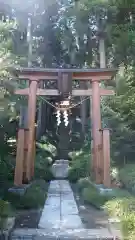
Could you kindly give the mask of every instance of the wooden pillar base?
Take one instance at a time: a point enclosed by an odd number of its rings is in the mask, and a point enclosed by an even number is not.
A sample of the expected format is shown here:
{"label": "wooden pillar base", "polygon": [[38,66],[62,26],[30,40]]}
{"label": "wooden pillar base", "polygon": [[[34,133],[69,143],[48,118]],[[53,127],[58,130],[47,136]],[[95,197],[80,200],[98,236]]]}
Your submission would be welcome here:
{"label": "wooden pillar base", "polygon": [[27,166],[27,161],[26,163],[28,148],[28,137],[29,131],[30,130],[26,129],[24,131],[24,143],[25,141],[24,150],[24,155],[23,170],[23,183],[26,184],[28,183],[28,180],[26,176]]}
{"label": "wooden pillar base", "polygon": [[101,164],[102,160],[102,153],[101,155],[102,151],[102,147],[101,144],[98,144],[96,148],[92,150],[94,151],[93,158],[95,163],[94,164],[95,180],[96,184],[102,184],[102,174],[103,176]]}
{"label": "wooden pillar base", "polygon": [[94,155],[93,141],[92,139],[91,144],[91,176],[93,180],[94,182],[95,180],[95,168]]}
{"label": "wooden pillar base", "polygon": [[[92,164],[91,162],[92,174],[92,178],[96,183],[97,184],[102,184],[103,182],[103,173],[101,165],[102,156],[101,155],[102,151],[102,147],[101,145],[98,145],[98,146],[95,150],[92,145],[91,147],[91,149],[92,155],[91,153],[91,158]],[[96,158],[97,157],[98,154],[98,162]],[[95,152],[96,150],[96,154]],[[100,159],[99,157],[100,155]]]}
{"label": "wooden pillar base", "polygon": [[35,161],[36,147],[36,143],[34,140],[33,145],[33,150],[32,154],[33,154],[32,158],[31,167],[31,178],[35,177],[34,176],[34,172],[35,164],[34,165]]}
{"label": "wooden pillar base", "polygon": [[17,152],[16,157],[16,165],[15,170],[14,181],[14,185],[18,186],[22,185],[23,175],[23,169],[24,153],[24,129],[19,129],[18,134]]}
{"label": "wooden pillar base", "polygon": [[103,141],[103,183],[105,187],[111,187],[111,183],[110,168],[110,133],[109,129],[103,129],[102,137]]}

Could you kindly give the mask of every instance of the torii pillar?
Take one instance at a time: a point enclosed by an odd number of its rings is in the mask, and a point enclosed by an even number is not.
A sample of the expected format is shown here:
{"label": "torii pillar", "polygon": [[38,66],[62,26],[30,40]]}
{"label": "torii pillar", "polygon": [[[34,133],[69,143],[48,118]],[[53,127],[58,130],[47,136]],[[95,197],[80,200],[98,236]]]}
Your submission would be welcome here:
{"label": "torii pillar", "polygon": [[[92,156],[92,168],[94,171],[94,177],[97,184],[101,184],[102,182],[105,186],[109,187],[111,183],[110,178],[110,137],[109,130],[107,129],[102,129],[101,119],[100,98],[101,97],[100,92],[100,88],[99,84],[102,79],[96,78],[96,77],[91,80],[92,84],[92,91],[91,108],[92,128],[92,136],[93,140],[91,144]],[[106,65],[105,58],[105,51],[104,40],[102,36],[101,36],[99,40],[99,48],[100,64],[100,68],[105,69]]]}
{"label": "torii pillar", "polygon": [[[38,79],[37,78],[33,76],[29,76],[28,81],[29,79],[30,84],[29,85],[28,94],[25,95],[28,95],[28,130],[26,131],[23,129],[19,129],[18,134],[18,141],[17,148],[16,163],[14,181],[14,185],[18,186],[21,185],[22,185],[23,176],[23,172],[25,172],[25,177],[28,182],[30,181],[34,174],[34,168],[35,148],[35,125],[36,105],[36,95],[38,83]],[[23,153],[27,152],[26,153],[26,154]]]}
{"label": "torii pillar", "polygon": [[102,143],[100,130],[101,128],[101,119],[100,102],[100,96],[99,79],[94,78],[96,79],[92,79],[92,105],[91,103],[92,111],[92,129],[93,147],[93,158],[94,164],[93,162],[94,174],[95,180],[97,184],[100,184],[102,181],[102,161],[103,157],[102,156],[101,141]]}
{"label": "torii pillar", "polygon": [[34,175],[34,166],[35,148],[35,124],[36,106],[36,95],[38,84],[38,80],[34,76],[29,78],[30,84],[29,88],[28,105],[28,127],[29,131],[28,136],[28,149],[26,161],[27,166],[26,169],[26,178],[29,182],[31,179]]}

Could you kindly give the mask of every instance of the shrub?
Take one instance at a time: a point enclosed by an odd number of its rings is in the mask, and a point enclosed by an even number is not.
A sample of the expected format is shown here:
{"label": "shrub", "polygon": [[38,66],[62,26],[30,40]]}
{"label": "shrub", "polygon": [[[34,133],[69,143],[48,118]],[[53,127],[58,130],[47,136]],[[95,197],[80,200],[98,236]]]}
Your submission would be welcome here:
{"label": "shrub", "polygon": [[75,167],[70,167],[68,173],[68,177],[70,182],[74,183],[78,181],[78,180],[81,176],[80,177],[81,173],[80,175],[80,169]]}
{"label": "shrub", "polygon": [[22,196],[16,193],[8,193],[6,197],[10,201],[14,208],[21,209],[36,209],[42,207],[44,205],[47,194],[47,189],[45,181],[41,180],[43,181],[39,180],[41,181],[36,181],[30,185],[31,186],[27,188],[25,193]]}
{"label": "shrub", "polygon": [[83,189],[89,187],[90,185],[90,180],[87,176],[86,178],[83,178],[79,179],[77,185],[78,183],[78,189],[81,193]]}
{"label": "shrub", "polygon": [[83,152],[76,156],[76,154],[73,158],[69,169],[68,176],[69,180],[72,182],[76,182],[81,178],[88,177],[90,172],[90,154],[84,151],[85,152]]}
{"label": "shrub", "polygon": [[109,200],[107,199],[110,198],[106,195],[99,194],[101,193],[95,188],[96,189],[92,188],[88,187],[90,188],[84,188],[82,192],[82,194],[84,201],[88,202],[87,203],[91,204],[96,207],[98,208],[103,207],[104,203]]}
{"label": "shrub", "polygon": [[123,167],[125,168],[122,168],[119,172],[119,179],[123,184],[125,187],[126,188],[130,190],[135,193],[135,164],[128,164]]}
{"label": "shrub", "polygon": [[48,182],[54,179],[54,177],[51,171],[50,167],[46,167],[46,169],[42,168],[36,168],[35,171],[35,178],[38,179],[42,179],[46,181],[47,182]]}
{"label": "shrub", "polygon": [[49,159],[46,157],[45,159],[43,155],[37,154],[36,158],[35,169],[35,178],[38,179],[43,179],[47,182],[52,180],[53,179],[54,179],[52,172],[51,172]]}
{"label": "shrub", "polygon": [[131,213],[123,213],[123,215],[121,219],[121,226],[123,235],[125,239],[131,239],[131,240],[135,239],[135,213],[133,212],[129,212]]}
{"label": "shrub", "polygon": [[123,197],[125,198],[114,198],[108,201],[104,206],[105,210],[106,208],[109,214],[110,215],[114,217],[122,217],[124,212],[128,212],[135,211],[135,199],[132,197],[128,197],[130,198]]}
{"label": "shrub", "polygon": [[113,199],[105,203],[104,207],[108,212],[111,217],[118,217],[120,220],[122,233],[124,237],[124,239],[128,239],[133,240],[135,235],[135,200],[131,195],[130,197],[118,198]]}
{"label": "shrub", "polygon": [[39,208],[43,206],[45,201],[46,195],[46,191],[41,188],[40,184],[35,183],[31,185],[26,191],[23,197],[21,198],[20,199],[20,206],[21,208],[30,209],[32,208],[33,209]]}
{"label": "shrub", "polygon": [[112,190],[111,194],[112,198],[116,198],[119,199],[117,198],[121,199],[126,198],[126,199],[132,196],[131,195],[126,189],[125,189],[116,188],[112,189]]}
{"label": "shrub", "polygon": [[9,215],[11,212],[11,207],[9,202],[2,200],[0,200],[0,217],[4,217],[4,218],[9,216]]}
{"label": "shrub", "polygon": [[91,204],[96,207],[99,208],[104,205],[105,202],[109,200],[112,196],[112,194],[104,192],[101,193],[100,191],[93,182],[91,182],[90,178],[83,178],[78,181],[78,189],[80,192],[84,200],[85,201],[90,204]]}
{"label": "shrub", "polygon": [[6,201],[2,200],[0,200],[0,230],[2,231],[5,227],[7,218],[11,216],[13,216],[13,211],[12,211],[10,203]]}

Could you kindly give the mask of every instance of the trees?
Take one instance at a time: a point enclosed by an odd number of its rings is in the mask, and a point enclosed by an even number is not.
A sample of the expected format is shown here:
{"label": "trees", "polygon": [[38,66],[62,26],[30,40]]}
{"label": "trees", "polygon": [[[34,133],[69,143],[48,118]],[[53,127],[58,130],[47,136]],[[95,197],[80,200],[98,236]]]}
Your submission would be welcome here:
{"label": "trees", "polygon": [[[0,103],[3,107],[6,101],[8,103],[11,101],[15,102],[17,109],[18,98],[9,93],[13,88],[13,82],[5,69],[8,65],[15,64],[23,66],[27,66],[28,60],[28,44],[27,40],[28,16],[31,20],[31,44],[32,48],[31,57],[31,62],[32,66],[54,67],[99,67],[98,40],[97,32],[105,31],[105,38],[107,62],[107,67],[119,67],[119,72],[112,84],[116,92],[116,96],[109,98],[103,98],[102,103],[102,107],[103,123],[112,128],[112,148],[113,158],[124,158],[134,158],[134,151],[132,151],[134,144],[134,132],[135,128],[134,115],[134,102],[135,98],[134,91],[134,66],[135,40],[134,17],[135,13],[133,0],[129,2],[122,0],[117,1],[111,0],[92,0],[72,1],[52,0],[47,2],[34,0],[34,2],[29,1],[25,6],[19,5],[17,1],[12,1],[12,4],[7,0],[3,6],[0,25],[0,42],[1,48],[0,57],[4,55],[3,67],[0,68],[2,82],[4,83],[4,91],[6,91],[6,98],[1,97]],[[9,20],[5,22],[7,15]],[[6,113],[2,112],[2,116]]]}

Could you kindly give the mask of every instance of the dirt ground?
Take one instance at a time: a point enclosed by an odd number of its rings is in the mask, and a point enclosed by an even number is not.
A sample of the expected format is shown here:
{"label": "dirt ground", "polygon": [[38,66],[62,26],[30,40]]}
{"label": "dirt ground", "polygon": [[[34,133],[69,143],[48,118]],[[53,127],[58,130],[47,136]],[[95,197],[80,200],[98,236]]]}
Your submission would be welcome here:
{"label": "dirt ground", "polygon": [[42,211],[43,210],[28,210],[24,211],[25,210],[18,212],[17,215],[15,222],[15,224],[14,228],[37,228],[38,226],[38,225]]}

